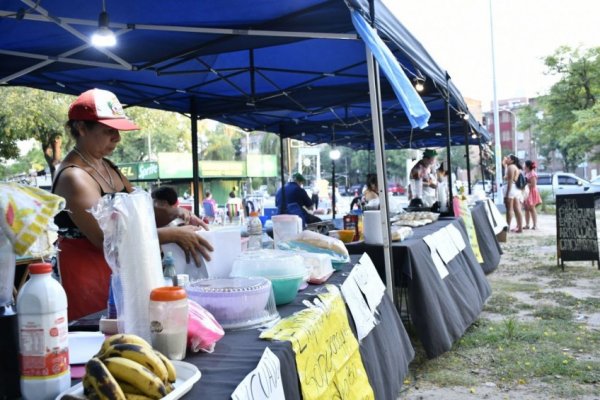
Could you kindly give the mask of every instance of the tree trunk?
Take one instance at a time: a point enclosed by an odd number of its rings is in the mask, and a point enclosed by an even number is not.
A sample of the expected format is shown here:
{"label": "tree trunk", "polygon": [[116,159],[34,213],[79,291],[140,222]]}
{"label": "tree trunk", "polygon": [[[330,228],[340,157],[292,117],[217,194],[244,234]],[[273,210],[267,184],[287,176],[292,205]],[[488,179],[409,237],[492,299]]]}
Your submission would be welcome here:
{"label": "tree trunk", "polygon": [[48,141],[42,144],[45,159],[48,165],[52,179],[54,178],[54,174],[57,166],[62,160],[62,150],[61,152],[62,136],[60,135],[52,135]]}

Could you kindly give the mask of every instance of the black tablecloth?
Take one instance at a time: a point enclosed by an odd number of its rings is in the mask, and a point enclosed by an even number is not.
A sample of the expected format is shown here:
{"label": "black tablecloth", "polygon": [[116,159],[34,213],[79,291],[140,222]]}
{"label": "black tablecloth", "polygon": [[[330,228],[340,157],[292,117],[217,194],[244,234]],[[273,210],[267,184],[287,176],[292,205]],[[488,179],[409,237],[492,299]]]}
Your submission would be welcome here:
{"label": "black tablecloth", "polygon": [[[201,379],[183,399],[230,399],[232,393],[243,378],[255,368],[267,345],[279,359],[284,390],[286,399],[298,399],[302,397],[297,372],[294,353],[289,342],[259,340],[259,330],[250,330],[228,332],[216,345],[214,353],[188,353],[185,360],[197,366],[202,374]],[[378,318],[380,322],[359,345],[360,353],[376,399],[396,399],[408,370],[408,366],[414,355],[414,350],[394,305],[385,295],[378,309]],[[315,296],[315,289],[323,286],[310,285],[306,290],[301,291],[293,303],[278,307],[281,318],[286,317],[304,308],[302,300],[312,300]],[[71,331],[80,328],[89,330],[94,320],[96,331],[101,313],[97,313],[81,321],[70,324]],[[347,264],[341,271],[334,273],[327,283],[341,285],[354,264]],[[349,324],[356,335],[356,332],[352,316],[348,310]],[[358,260],[358,256],[352,256],[353,263]]]}
{"label": "black tablecloth", "polygon": [[472,207],[471,212],[478,242],[481,254],[484,261],[481,265],[485,274],[488,274],[492,272],[498,267],[502,251],[489,220],[485,209],[486,205],[484,202],[478,202]]}
{"label": "black tablecloth", "polygon": [[[484,303],[491,293],[491,289],[480,265],[471,249],[464,224],[461,219],[441,219],[434,223],[415,229],[412,237],[402,242],[392,243],[396,300],[403,287],[408,290],[408,312],[428,356],[435,357],[450,349],[454,341],[461,337],[466,329],[475,321],[482,309]],[[429,248],[422,238],[452,224],[460,231],[467,246],[463,251],[450,261],[447,267],[450,275],[441,279],[432,261]],[[368,245],[361,242],[347,245],[350,254],[361,254],[366,251],[372,259],[381,277],[385,282],[385,276],[382,246]]]}

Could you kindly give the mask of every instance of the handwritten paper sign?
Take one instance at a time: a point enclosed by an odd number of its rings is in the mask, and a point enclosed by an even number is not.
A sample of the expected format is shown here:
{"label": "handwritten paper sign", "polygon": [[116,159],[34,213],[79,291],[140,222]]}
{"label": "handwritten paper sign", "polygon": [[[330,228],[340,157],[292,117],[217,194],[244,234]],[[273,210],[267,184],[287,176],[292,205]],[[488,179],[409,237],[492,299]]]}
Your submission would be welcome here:
{"label": "handwritten paper sign", "polygon": [[385,285],[381,279],[371,259],[367,253],[364,253],[359,260],[359,262],[351,271],[350,275],[356,282],[358,286],[366,298],[372,313],[375,313],[376,309],[379,305],[385,293],[386,289]]}
{"label": "handwritten paper sign", "polygon": [[462,252],[466,247],[463,237],[459,230],[453,225],[449,225],[445,227],[445,229],[447,234],[450,238],[456,247],[459,252]]}
{"label": "handwritten paper sign", "polygon": [[374,399],[374,394],[369,382],[358,348],[358,343],[349,326],[345,305],[339,290],[335,286],[327,285],[328,293],[319,295],[312,306],[282,320],[259,336],[264,339],[290,341],[296,357],[296,363],[300,380],[303,398],[307,400],[316,399]]}
{"label": "handwritten paper sign", "polygon": [[285,399],[283,387],[279,360],[267,346],[256,368],[245,377],[230,397],[234,400],[281,400]]}
{"label": "handwritten paper sign", "polygon": [[557,247],[557,262],[559,260],[564,270],[564,261],[583,261],[587,260],[596,261],[600,261],[595,208],[596,202],[600,197],[592,193],[592,194],[556,195]]}
{"label": "handwritten paper sign", "polygon": [[353,317],[357,332],[359,343],[373,329],[376,323],[374,316],[359,288],[357,282],[351,277],[353,270],[349,276],[341,286],[341,291]]}

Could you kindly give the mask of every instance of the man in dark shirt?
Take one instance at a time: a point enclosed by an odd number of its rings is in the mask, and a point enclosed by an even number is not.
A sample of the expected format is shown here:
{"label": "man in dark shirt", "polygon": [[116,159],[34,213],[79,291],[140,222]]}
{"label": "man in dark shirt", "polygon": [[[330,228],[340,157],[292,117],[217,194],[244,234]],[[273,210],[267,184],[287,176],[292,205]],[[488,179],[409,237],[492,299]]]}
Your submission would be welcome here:
{"label": "man in dark shirt", "polygon": [[[297,172],[292,175],[293,181],[289,182],[284,186],[285,194],[285,204],[283,204],[281,187],[277,192],[275,201],[280,213],[288,213],[298,215],[303,219],[305,223],[321,222],[321,219],[312,215],[313,202],[312,201],[302,186],[306,181],[302,174]],[[300,210],[292,210],[296,207]],[[298,206],[294,206],[295,203]]]}

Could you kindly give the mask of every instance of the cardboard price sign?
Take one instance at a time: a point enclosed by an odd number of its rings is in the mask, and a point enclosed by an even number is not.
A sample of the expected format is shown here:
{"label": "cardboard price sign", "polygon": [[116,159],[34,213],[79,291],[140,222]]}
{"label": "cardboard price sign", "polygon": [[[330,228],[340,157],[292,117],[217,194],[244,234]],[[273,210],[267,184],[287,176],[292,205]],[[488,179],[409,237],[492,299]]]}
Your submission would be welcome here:
{"label": "cardboard price sign", "polygon": [[600,256],[598,242],[596,215],[596,210],[600,205],[600,194],[588,193],[584,194],[556,195],[556,204],[557,242],[557,261],[561,266],[564,271],[564,261],[598,261],[600,270]]}

